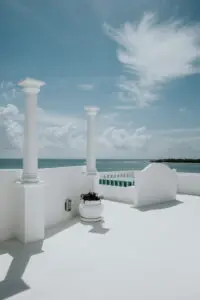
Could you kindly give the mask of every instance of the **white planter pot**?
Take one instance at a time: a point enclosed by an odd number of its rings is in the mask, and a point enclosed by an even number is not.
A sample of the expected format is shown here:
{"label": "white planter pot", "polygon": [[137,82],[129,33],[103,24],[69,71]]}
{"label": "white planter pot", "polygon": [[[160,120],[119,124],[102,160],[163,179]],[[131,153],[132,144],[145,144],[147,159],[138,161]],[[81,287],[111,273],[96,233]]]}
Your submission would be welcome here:
{"label": "white planter pot", "polygon": [[81,220],[88,222],[94,222],[101,221],[102,219],[103,206],[102,202],[98,200],[99,201],[85,201],[85,203],[82,199],[81,202],[79,205],[79,211],[81,218]]}

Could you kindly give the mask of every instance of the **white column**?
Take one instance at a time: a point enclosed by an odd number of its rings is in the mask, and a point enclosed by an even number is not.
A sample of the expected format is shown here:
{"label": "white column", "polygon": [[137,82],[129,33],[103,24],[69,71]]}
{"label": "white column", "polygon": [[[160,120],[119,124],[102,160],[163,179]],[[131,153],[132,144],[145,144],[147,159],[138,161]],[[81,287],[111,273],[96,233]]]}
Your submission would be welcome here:
{"label": "white column", "polygon": [[37,133],[37,96],[40,90],[40,87],[44,85],[44,83],[33,79],[28,78],[18,84],[22,87],[25,95],[25,109],[24,132],[24,146],[23,169],[23,174],[21,180],[15,182],[15,217],[14,215],[15,223],[15,237],[19,239],[21,242],[26,243],[32,242],[44,239],[45,233],[45,187],[44,183],[38,180],[38,156]]}
{"label": "white column", "polygon": [[37,126],[37,96],[40,90],[40,87],[46,83],[40,81],[28,78],[18,84],[23,90],[25,97],[25,109],[24,132],[24,142],[23,165],[23,169],[22,182],[27,183],[36,183],[39,181],[38,176],[38,149]]}
{"label": "white column", "polygon": [[90,175],[96,175],[96,126],[95,121],[97,113],[99,110],[99,108],[97,107],[85,107],[85,109],[87,113],[87,160],[86,158],[87,164],[87,174]]}

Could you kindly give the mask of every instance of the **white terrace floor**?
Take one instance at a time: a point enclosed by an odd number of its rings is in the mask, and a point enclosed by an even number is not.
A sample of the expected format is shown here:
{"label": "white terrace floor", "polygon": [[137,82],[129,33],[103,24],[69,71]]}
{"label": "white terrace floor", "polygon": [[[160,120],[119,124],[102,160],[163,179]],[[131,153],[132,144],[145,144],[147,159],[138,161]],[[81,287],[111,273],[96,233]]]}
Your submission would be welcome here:
{"label": "white terrace floor", "polygon": [[42,243],[36,243],[23,247],[19,242],[6,242],[0,245],[0,299],[49,300],[57,300],[61,299],[78,300],[82,299],[91,300],[112,300],[134,300],[144,300],[148,299],[157,300],[200,300],[200,197],[178,195],[176,205],[165,205],[155,206],[141,211],[124,204],[105,201],[105,220],[103,227],[86,225],[81,224],[78,220],[74,220],[69,226],[50,233],[48,238]]}

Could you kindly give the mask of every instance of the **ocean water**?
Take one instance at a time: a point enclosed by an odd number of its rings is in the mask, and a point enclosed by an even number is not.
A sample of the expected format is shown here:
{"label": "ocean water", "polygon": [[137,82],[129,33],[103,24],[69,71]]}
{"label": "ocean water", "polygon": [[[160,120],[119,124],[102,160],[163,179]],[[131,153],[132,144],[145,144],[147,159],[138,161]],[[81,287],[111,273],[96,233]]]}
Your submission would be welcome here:
{"label": "ocean water", "polygon": [[[102,171],[110,171],[131,170],[141,170],[149,164],[150,160],[119,159],[97,159],[97,170],[101,172]],[[52,168],[57,167],[74,166],[85,165],[85,159],[39,159],[39,168]],[[200,163],[167,163],[171,168],[175,168],[179,172],[185,172],[200,173]],[[0,159],[0,169],[20,169],[24,166],[21,159]]]}

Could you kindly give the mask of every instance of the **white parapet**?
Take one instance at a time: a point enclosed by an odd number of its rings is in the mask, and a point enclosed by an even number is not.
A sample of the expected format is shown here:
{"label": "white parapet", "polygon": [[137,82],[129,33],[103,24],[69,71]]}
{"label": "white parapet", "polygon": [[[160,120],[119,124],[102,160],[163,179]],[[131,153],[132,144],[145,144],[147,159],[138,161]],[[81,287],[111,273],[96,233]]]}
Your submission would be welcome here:
{"label": "white parapet", "polygon": [[23,243],[27,243],[36,241],[44,239],[45,233],[45,206],[44,208],[45,203],[44,198],[45,200],[45,187],[43,183],[29,184],[25,184],[20,181],[15,183],[16,192],[15,207],[15,234],[16,238],[20,240]]}
{"label": "white parapet", "polygon": [[175,169],[170,169],[167,165],[160,163],[150,163],[147,167],[140,171],[135,172],[136,197],[135,201],[134,206],[139,207],[147,205],[162,203],[176,200],[177,191],[178,185],[178,177]]}

